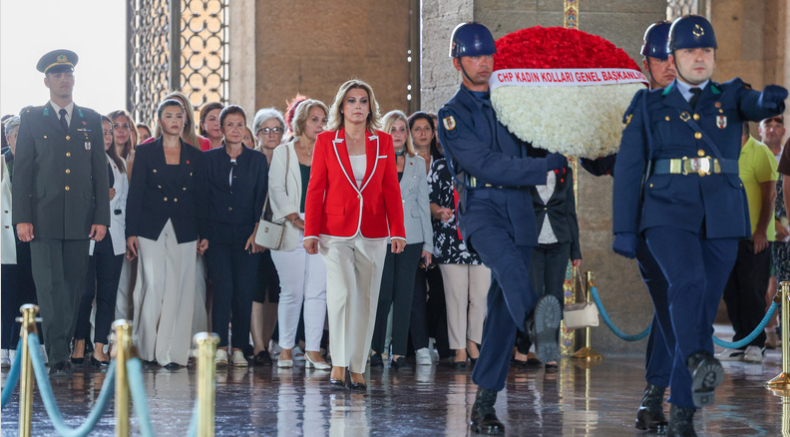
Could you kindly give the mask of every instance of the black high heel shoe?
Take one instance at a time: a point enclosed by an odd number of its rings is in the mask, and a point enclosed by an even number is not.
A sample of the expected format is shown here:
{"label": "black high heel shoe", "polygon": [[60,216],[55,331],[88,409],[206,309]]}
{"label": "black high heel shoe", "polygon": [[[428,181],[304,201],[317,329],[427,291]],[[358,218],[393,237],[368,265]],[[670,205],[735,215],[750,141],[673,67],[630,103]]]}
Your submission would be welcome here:
{"label": "black high heel shoe", "polygon": [[[83,357],[79,358],[70,357],[69,360],[74,364],[78,365],[82,365],[85,361],[85,356],[88,352],[87,351],[88,347],[87,342],[84,342],[83,355]],[[74,349],[76,344],[76,339],[72,339],[71,346],[72,354],[74,353]]]}
{"label": "black high heel shoe", "polygon": [[355,390],[364,391],[368,388],[365,382],[356,382],[352,381],[350,375],[350,371],[347,371],[347,378],[349,382],[349,387],[351,390]]}
{"label": "black high heel shoe", "polygon": [[[344,389],[345,387],[345,380],[343,379],[339,379],[331,378],[330,376],[330,385],[334,388],[340,389]],[[346,370],[346,374],[348,373]]]}
{"label": "black high heel shoe", "polygon": [[100,361],[93,356],[91,356],[91,365],[95,367],[102,368],[108,367],[110,363],[109,361]]}

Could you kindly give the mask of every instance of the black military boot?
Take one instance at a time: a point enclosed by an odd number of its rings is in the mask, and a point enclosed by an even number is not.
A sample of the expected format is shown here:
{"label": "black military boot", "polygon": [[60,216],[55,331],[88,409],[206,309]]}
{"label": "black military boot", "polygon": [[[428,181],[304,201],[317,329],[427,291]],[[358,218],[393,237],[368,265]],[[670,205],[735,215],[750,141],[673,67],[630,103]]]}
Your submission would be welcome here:
{"label": "black military boot", "polygon": [[661,434],[667,433],[667,420],[663,411],[663,400],[665,392],[665,388],[659,387],[648,383],[644,393],[642,401],[638,410],[635,428],[642,430],[649,430]]}
{"label": "black military boot", "polygon": [[505,428],[503,424],[497,418],[494,406],[498,392],[479,387],[477,392],[476,399],[472,408],[470,424],[471,430],[476,433],[487,435],[500,435],[504,434]]}
{"label": "black military boot", "polygon": [[670,411],[670,418],[668,426],[667,437],[697,437],[693,423],[693,417],[695,413],[695,408],[679,407],[671,404]]}
{"label": "black military boot", "polygon": [[703,407],[712,405],[715,401],[714,390],[723,380],[723,368],[719,360],[714,357],[711,353],[704,351],[693,353],[687,360],[687,365],[691,374],[692,382],[692,389],[693,401],[696,407]]}

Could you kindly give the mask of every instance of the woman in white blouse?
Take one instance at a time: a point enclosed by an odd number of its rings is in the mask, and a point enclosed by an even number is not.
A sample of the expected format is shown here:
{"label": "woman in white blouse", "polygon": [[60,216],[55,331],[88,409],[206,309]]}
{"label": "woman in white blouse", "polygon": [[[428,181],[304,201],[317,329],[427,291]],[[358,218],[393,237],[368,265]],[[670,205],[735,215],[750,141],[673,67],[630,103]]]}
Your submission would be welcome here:
{"label": "woman in white blouse", "polygon": [[304,303],[305,347],[306,367],[327,370],[331,368],[320,355],[320,346],[326,314],[326,271],[322,257],[317,254],[308,254],[303,247],[305,195],[308,185],[316,136],[323,131],[327,121],[328,110],[325,104],[309,98],[298,106],[292,122],[293,140],[274,149],[269,175],[269,190],[273,221],[285,224],[281,249],[270,252],[279,276],[281,291],[278,310],[279,344],[282,350],[277,363],[278,367],[293,367],[293,350],[301,310]]}

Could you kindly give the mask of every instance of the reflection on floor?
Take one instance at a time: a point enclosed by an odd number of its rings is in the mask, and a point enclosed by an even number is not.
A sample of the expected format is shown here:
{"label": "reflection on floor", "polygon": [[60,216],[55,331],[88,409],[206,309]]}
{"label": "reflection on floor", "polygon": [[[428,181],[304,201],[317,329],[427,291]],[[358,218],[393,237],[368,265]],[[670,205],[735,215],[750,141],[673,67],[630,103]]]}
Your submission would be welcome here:
{"label": "reflection on floor", "polygon": [[[443,364],[404,371],[374,369],[366,375],[371,384],[366,394],[330,388],[327,371],[306,370],[301,365],[291,369],[263,368],[233,369],[217,371],[216,434],[223,436],[305,435],[310,436],[378,436],[411,435],[456,437],[470,434],[466,424],[476,388],[471,379],[471,370],[457,371]],[[588,368],[570,360],[562,360],[558,370],[512,368],[506,387],[497,400],[497,412],[507,426],[508,436],[627,436],[645,434],[634,429],[634,417],[644,384],[643,358],[607,356],[601,363]],[[769,351],[764,364],[725,363],[726,380],[717,392],[717,404],[697,415],[697,431],[706,436],[782,435],[783,421],[790,422],[790,397],[786,399],[784,416],[782,399],[763,387],[763,383],[779,373],[781,364],[780,351]],[[154,367],[146,369],[144,377],[152,420],[157,436],[182,436],[186,434],[195,395],[195,369],[172,371]],[[58,403],[65,419],[72,427],[81,424],[98,395],[105,377],[104,373],[84,368],[70,376],[51,379]],[[39,436],[56,435],[37,392],[34,397],[33,434]],[[18,397],[17,393],[2,414],[1,431],[4,436],[18,434]],[[114,436],[113,410],[111,406],[91,435]],[[140,431],[133,416],[132,427],[135,434]]]}

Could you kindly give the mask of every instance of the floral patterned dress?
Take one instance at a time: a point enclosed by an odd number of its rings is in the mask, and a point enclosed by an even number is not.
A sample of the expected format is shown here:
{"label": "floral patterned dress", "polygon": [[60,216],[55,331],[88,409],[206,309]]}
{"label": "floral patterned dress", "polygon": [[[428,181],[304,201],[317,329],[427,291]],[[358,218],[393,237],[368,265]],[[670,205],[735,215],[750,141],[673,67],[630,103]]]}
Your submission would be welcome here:
{"label": "floral patterned dress", "polygon": [[[448,222],[432,219],[434,242],[433,261],[438,264],[458,264],[481,265],[482,261],[477,254],[468,250],[464,241],[459,238],[456,220],[458,215],[454,214]],[[455,212],[455,207],[452,177],[445,158],[433,160],[428,177],[430,202],[438,205],[443,208],[449,208]]]}
{"label": "floral patterned dress", "polygon": [[[780,284],[783,281],[790,281],[790,244],[777,240],[773,245],[773,260],[776,277]],[[777,194],[775,204],[775,218],[784,226],[788,226],[788,218],[784,203],[783,188],[782,186],[785,175],[780,173],[777,182],[776,180]]]}

